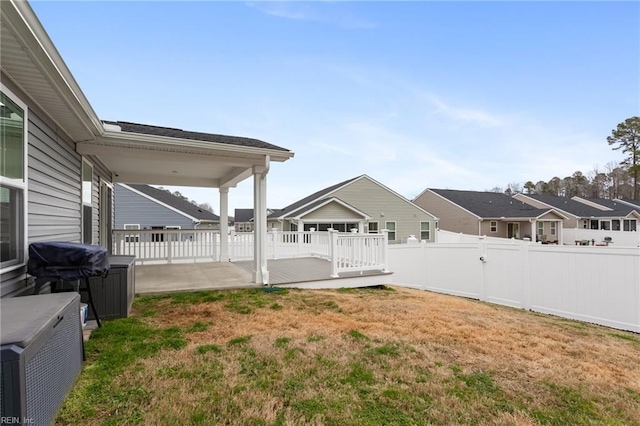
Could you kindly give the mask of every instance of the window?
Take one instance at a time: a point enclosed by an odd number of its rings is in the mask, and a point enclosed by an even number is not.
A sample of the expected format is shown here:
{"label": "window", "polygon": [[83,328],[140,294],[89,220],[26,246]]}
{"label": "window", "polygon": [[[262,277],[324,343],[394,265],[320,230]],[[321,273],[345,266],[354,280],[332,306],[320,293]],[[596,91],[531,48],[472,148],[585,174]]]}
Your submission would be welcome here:
{"label": "window", "polygon": [[636,229],[637,223],[635,219],[630,220],[626,220],[626,218],[623,222],[623,230],[626,231],[634,231],[635,233]]}
{"label": "window", "polygon": [[540,236],[544,235],[544,223],[542,222],[538,222],[537,227],[537,234]]}
{"label": "window", "polygon": [[[125,235],[125,242],[139,242],[139,235],[137,234],[133,234],[129,235]],[[140,230],[140,225],[138,224],[124,224],[124,229],[127,230]]]}
{"label": "window", "polygon": [[430,240],[430,222],[421,222],[420,225],[420,231],[421,229],[420,235],[420,239],[423,240]]}
{"label": "window", "polygon": [[[164,238],[165,234],[164,232],[162,233],[155,233],[151,234],[152,240],[152,242],[164,242]],[[167,229],[163,226],[152,226],[151,229],[154,230],[162,230]]]}
{"label": "window", "polygon": [[25,261],[26,237],[26,196],[27,192],[26,175],[26,136],[27,110],[26,105],[21,102],[10,92],[4,86],[0,86],[0,249],[0,271],[4,272],[23,265]]}
{"label": "window", "polygon": [[497,221],[490,221],[490,232],[492,233],[496,233],[498,229],[498,225]]}
{"label": "window", "polygon": [[612,220],[612,230],[616,231],[620,231],[621,229],[621,224],[619,219],[616,219]]}
{"label": "window", "polygon": [[600,229],[603,230],[611,230],[610,221],[606,220],[608,221],[602,220],[604,221],[600,221]]}
{"label": "window", "polygon": [[396,222],[392,221],[388,221],[390,222],[385,222],[385,226],[388,231],[388,240],[391,241],[396,241]]}
{"label": "window", "polygon": [[550,222],[550,234],[552,235],[556,235],[557,226],[557,222]]}
{"label": "window", "polygon": [[92,195],[93,173],[93,169],[92,165],[83,159],[82,164],[82,202],[83,208],[82,212],[83,224],[83,243],[88,244],[92,244],[93,240],[93,214]]}
{"label": "window", "polygon": [[[180,241],[180,233],[169,233],[169,241]],[[181,226],[167,226],[166,229],[169,230],[180,230],[181,228]]]}
{"label": "window", "polygon": [[368,232],[371,233],[378,233],[379,231],[379,224],[376,220],[375,222],[369,222],[368,225]]}

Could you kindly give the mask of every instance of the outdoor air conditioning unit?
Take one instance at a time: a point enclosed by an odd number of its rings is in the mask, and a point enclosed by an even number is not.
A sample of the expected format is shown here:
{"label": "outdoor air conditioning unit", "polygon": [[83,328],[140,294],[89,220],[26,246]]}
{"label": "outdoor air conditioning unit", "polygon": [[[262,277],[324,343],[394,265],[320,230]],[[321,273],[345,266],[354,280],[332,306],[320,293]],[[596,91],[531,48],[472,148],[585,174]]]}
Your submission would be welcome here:
{"label": "outdoor air conditioning unit", "polygon": [[5,423],[40,425],[49,425],[53,422],[66,396],[71,389],[82,368],[83,358],[83,347],[80,314],[80,294],[72,292],[0,299],[0,415]]}

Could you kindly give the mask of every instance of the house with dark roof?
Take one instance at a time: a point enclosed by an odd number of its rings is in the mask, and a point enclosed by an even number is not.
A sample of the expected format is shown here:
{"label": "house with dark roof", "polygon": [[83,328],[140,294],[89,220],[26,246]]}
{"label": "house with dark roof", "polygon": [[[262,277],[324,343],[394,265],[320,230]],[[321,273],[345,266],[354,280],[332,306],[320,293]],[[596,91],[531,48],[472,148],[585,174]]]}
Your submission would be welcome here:
{"label": "house with dark roof", "polygon": [[640,207],[617,200],[612,200],[577,197],[570,198],[535,194],[516,194],[514,198],[535,207],[542,208],[553,208],[561,212],[567,217],[563,225],[565,229],[579,229],[613,231],[630,231],[635,232],[638,228],[637,222],[640,218]]}
{"label": "house with dark roof", "polygon": [[[254,210],[249,208],[242,208],[240,209],[235,209],[234,214],[234,228],[236,232],[254,232]],[[267,209],[267,217],[273,214],[278,212],[280,210]]]}
{"label": "house with dark roof", "polygon": [[444,230],[471,235],[521,239],[530,238],[545,242],[562,244],[562,224],[566,217],[560,212],[552,208],[537,208],[501,193],[427,188],[412,201],[418,205],[436,214],[439,218],[439,228]]}
{"label": "house with dark roof", "polygon": [[167,191],[147,185],[135,184],[125,184],[117,183],[115,187],[115,228],[125,230],[155,229],[159,230],[168,229],[205,229],[220,230],[220,218],[212,212],[205,210],[186,200],[178,197]]}
{"label": "house with dark roof", "polygon": [[378,233],[384,229],[388,230],[388,238],[391,243],[403,242],[412,235],[421,240],[434,241],[435,237],[434,230],[438,219],[428,211],[416,205],[401,195],[366,175],[361,175],[324,188],[305,197],[268,216],[268,227],[287,231],[308,230],[326,231],[331,228],[340,232],[349,232],[353,230],[363,233]]}
{"label": "house with dark roof", "polygon": [[[31,242],[62,241],[101,245],[111,250],[113,241],[114,184],[118,182],[157,185],[195,186],[219,189],[221,212],[221,234],[227,231],[228,191],[247,178],[254,178],[254,208],[262,212],[256,221],[256,240],[266,240],[266,177],[272,165],[292,158],[294,153],[286,149],[257,139],[181,130],[173,127],[152,126],[121,121],[104,121],[100,120],[30,5],[27,1],[7,0],[0,2],[0,134],[0,147],[3,157],[0,168],[0,297],[19,296],[33,291],[34,279],[27,274],[28,248]],[[262,284],[269,279],[265,251],[257,250],[254,254],[253,282]],[[220,257],[224,259],[228,253],[228,239],[221,239]]]}

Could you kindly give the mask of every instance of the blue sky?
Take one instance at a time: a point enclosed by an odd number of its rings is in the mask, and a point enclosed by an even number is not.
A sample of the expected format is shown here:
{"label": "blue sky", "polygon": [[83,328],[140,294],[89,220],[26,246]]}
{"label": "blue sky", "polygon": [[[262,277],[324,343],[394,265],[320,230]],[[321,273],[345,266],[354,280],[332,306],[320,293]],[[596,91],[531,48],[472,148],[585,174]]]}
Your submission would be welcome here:
{"label": "blue sky", "polygon": [[[374,2],[360,1],[202,2],[74,2],[36,1],[31,4],[92,105],[101,119],[139,122],[197,131],[252,137],[291,149],[297,155],[285,163],[273,163],[268,180],[268,206],[279,208],[324,187],[365,173],[410,199],[428,187],[477,190],[571,175],[577,170],[587,173],[623,157],[607,145],[606,138],[620,121],[640,113],[640,2],[457,2]],[[253,207],[251,178],[230,191],[230,215],[234,208]],[[211,203],[219,213],[217,190],[178,188],[188,198]]]}

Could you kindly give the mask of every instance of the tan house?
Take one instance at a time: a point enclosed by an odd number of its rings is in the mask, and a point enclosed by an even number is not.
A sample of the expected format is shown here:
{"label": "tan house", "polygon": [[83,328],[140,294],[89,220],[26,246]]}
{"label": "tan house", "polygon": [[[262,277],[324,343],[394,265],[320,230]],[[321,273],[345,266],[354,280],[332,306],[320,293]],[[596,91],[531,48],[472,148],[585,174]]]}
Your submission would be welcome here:
{"label": "tan house", "polygon": [[406,241],[412,235],[421,240],[434,241],[434,234],[437,218],[426,210],[414,204],[409,200],[366,175],[362,175],[318,191],[268,216],[268,227],[284,231],[309,230],[325,231],[330,228],[343,232],[377,233],[384,229],[388,229],[388,240],[393,243]]}
{"label": "tan house", "polygon": [[537,208],[501,193],[437,189],[426,189],[413,200],[415,204],[432,212],[439,217],[439,229],[471,235],[483,235],[496,237],[521,239],[526,238],[534,238],[538,241],[562,244],[562,225],[567,216],[552,208]]}
{"label": "tan house", "polygon": [[552,208],[562,213],[566,218],[563,224],[564,229],[581,229],[613,231],[628,231],[635,232],[638,227],[637,223],[640,218],[640,207],[631,203],[618,200],[597,199],[576,197],[570,198],[545,195],[529,194],[517,194],[513,198],[538,208]]}

